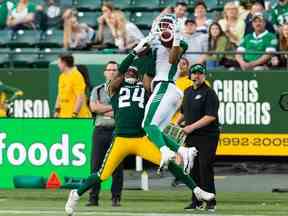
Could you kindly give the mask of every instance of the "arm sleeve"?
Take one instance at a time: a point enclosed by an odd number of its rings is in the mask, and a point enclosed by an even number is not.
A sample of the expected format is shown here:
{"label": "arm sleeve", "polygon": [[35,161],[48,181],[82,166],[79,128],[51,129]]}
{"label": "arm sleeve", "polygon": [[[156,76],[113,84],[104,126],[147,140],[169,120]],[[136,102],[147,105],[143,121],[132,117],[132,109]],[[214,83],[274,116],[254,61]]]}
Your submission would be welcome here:
{"label": "arm sleeve", "polygon": [[90,101],[93,102],[97,102],[95,101],[99,100],[99,98],[97,92],[99,87],[97,86],[95,87],[94,87],[90,95]]}
{"label": "arm sleeve", "polygon": [[119,67],[119,72],[120,74],[124,74],[127,70],[130,65],[131,65],[135,57],[135,54],[131,53],[129,53],[126,57],[121,63]]}
{"label": "arm sleeve", "polygon": [[246,40],[246,39],[248,35],[244,37],[240,42],[240,44],[238,48],[237,49],[238,52],[245,52]]}
{"label": "arm sleeve", "polygon": [[184,53],[187,51],[188,47],[188,45],[185,41],[181,40],[180,42],[180,46],[183,50],[183,54]]}
{"label": "arm sleeve", "polygon": [[85,90],[86,86],[83,76],[80,73],[80,72],[76,74],[74,78],[74,93],[78,96],[82,94],[85,94]]}
{"label": "arm sleeve", "polygon": [[267,52],[275,52],[277,48],[278,41],[275,35],[273,34],[270,41],[265,50]]}
{"label": "arm sleeve", "polygon": [[207,93],[205,105],[205,115],[217,117],[218,116],[219,102],[218,98],[215,92],[211,89],[209,89],[209,91]]}

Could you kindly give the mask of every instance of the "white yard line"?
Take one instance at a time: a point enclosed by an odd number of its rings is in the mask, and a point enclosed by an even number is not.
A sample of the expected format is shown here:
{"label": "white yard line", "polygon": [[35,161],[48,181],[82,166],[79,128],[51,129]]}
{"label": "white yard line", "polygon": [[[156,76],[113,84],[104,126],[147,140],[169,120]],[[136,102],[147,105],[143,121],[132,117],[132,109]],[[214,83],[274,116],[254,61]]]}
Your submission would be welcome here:
{"label": "white yard line", "polygon": [[[211,216],[211,214],[198,214],[184,213],[182,214],[178,213],[172,214],[174,213],[143,213],[123,212],[99,212],[95,211],[87,212],[83,212],[79,211],[78,213],[77,211],[77,215],[92,215],[113,216]],[[7,215],[11,214],[18,215],[16,214],[23,215],[65,215],[64,211],[49,211],[29,210],[0,210],[0,215]],[[238,215],[230,214],[214,214],[213,212],[213,216],[265,216],[263,215],[244,215],[236,214]]]}

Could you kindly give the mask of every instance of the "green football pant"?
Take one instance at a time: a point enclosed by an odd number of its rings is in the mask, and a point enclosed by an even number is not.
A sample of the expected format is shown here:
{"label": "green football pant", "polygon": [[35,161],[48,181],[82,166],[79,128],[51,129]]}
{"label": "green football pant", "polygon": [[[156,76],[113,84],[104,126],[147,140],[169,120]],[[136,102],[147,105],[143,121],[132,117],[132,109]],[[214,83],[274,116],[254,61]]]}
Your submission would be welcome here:
{"label": "green football pant", "polygon": [[145,115],[143,120],[142,125],[146,133],[150,140],[154,143],[160,148],[166,145],[173,151],[177,150],[179,147],[176,142],[172,141],[166,137],[164,137],[163,131],[166,126],[170,123],[171,119],[177,110],[182,98],[183,94],[173,83],[165,82],[159,82],[156,86],[154,90],[152,95],[151,95],[145,108]]}

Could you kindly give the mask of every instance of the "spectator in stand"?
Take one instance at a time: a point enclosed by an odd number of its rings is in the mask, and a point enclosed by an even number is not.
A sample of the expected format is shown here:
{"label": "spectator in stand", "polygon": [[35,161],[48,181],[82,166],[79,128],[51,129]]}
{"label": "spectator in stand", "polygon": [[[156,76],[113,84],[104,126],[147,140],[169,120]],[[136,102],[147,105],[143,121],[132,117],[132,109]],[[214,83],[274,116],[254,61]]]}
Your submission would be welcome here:
{"label": "spectator in stand", "polygon": [[12,1],[4,0],[0,0],[0,29],[2,29],[6,27],[7,20],[8,16],[11,12],[14,6],[14,3]]}
{"label": "spectator in stand", "polygon": [[239,8],[239,18],[243,20],[245,20],[250,11],[252,4],[253,1],[256,1],[254,0],[240,0],[238,10]]}
{"label": "spectator in stand", "polygon": [[282,25],[287,22],[288,22],[288,0],[278,0],[278,2],[276,6],[272,9],[272,20],[271,20],[275,30],[278,31],[280,26]]}
{"label": "spectator in stand", "polygon": [[36,5],[30,2],[28,1],[30,0],[19,0],[19,1],[16,6],[15,4],[14,6],[9,17],[8,18],[7,22],[7,26],[13,30],[14,31],[16,31],[20,29],[29,27],[30,29],[31,27],[35,28],[34,20],[34,16],[36,11]]}
{"label": "spectator in stand", "polygon": [[245,24],[244,20],[240,19],[239,16],[239,11],[238,6],[234,3],[236,2],[229,2],[225,4],[224,9],[224,18],[218,21],[222,29],[231,42],[238,46],[240,43],[240,42],[244,35],[245,29]]}
{"label": "spectator in stand", "polygon": [[78,49],[82,50],[85,49],[89,49],[89,47],[91,43],[95,38],[95,31],[86,24],[84,23],[78,23],[76,16],[74,15],[73,14],[72,10],[67,10],[64,14],[63,16],[65,25],[64,26],[64,40],[63,42],[64,48]]}
{"label": "spectator in stand", "polygon": [[[280,29],[279,36],[278,50],[281,51],[288,51],[288,23],[286,23],[282,25]],[[277,68],[286,67],[287,65],[287,54],[282,54],[284,55],[276,55],[272,56],[271,61],[271,67],[273,68]]]}
{"label": "spectator in stand", "polygon": [[[265,10],[265,6],[263,1],[255,1],[252,6],[250,12],[247,16],[245,20],[245,36],[250,33],[253,33],[254,30],[252,24],[252,18],[254,14],[259,13],[263,13],[264,15]],[[272,23],[266,19],[265,20],[266,24],[266,28],[269,32],[274,33],[275,33],[275,31]]]}
{"label": "spectator in stand", "polygon": [[[263,14],[255,14],[252,19],[252,23],[254,31],[253,33],[249,34],[242,40],[240,45],[237,50],[239,52],[243,52],[243,54],[236,55],[236,59],[238,62],[242,70],[252,69],[256,70],[260,70],[267,69],[267,65],[272,55],[264,52],[275,52],[277,45],[277,39],[275,34],[268,32],[265,28],[265,19]],[[247,54],[247,52],[263,52],[263,54]]]}
{"label": "spectator in stand", "polygon": [[38,5],[37,7],[37,11],[35,15],[36,28],[42,31],[46,31],[48,28],[59,27],[61,23],[61,11],[60,7],[56,4],[54,0],[47,0],[46,3],[47,4]]}
{"label": "spectator in stand", "polygon": [[113,24],[112,33],[114,37],[115,41],[115,45],[118,47],[119,51],[125,51],[129,50],[139,43],[139,42],[144,36],[141,31],[140,31],[136,25],[126,20],[125,16],[123,12],[119,10],[115,10],[114,12],[113,10]]}
{"label": "spectator in stand", "polygon": [[183,30],[185,27],[185,22],[187,18],[186,15],[187,10],[188,6],[186,2],[184,1],[178,1],[176,4],[175,9],[174,7],[174,12],[178,21],[179,23],[180,21],[181,27]]}
{"label": "spectator in stand", "polygon": [[[227,51],[231,51],[232,47],[230,42],[229,41],[229,40],[221,28],[221,26],[216,22],[215,22],[210,25],[209,29],[208,38],[208,51],[221,52]],[[224,63],[223,61],[227,59],[227,55],[219,54],[221,55],[215,54],[211,54],[213,55],[207,55],[207,62],[206,60],[207,69],[213,69],[221,65],[220,64],[220,63]]]}
{"label": "spectator in stand", "polygon": [[112,33],[113,25],[113,11],[114,9],[112,4],[108,2],[104,2],[101,7],[102,13],[102,14],[98,19],[98,25],[99,25],[96,38],[96,43],[98,44],[97,48],[115,48],[115,43],[114,38]]}
{"label": "spectator in stand", "polygon": [[[185,22],[185,26],[183,34],[183,40],[188,44],[188,48],[186,52],[207,52],[208,48],[208,35],[200,32],[196,32],[196,28],[197,28],[195,20],[192,18],[188,18]],[[188,59],[189,63],[189,65],[200,64],[201,64],[205,63],[206,59],[206,54],[186,54],[183,56]]]}
{"label": "spectator in stand", "polygon": [[197,26],[196,31],[199,32],[208,33],[208,29],[210,25],[213,21],[213,20],[207,18],[206,13],[207,15],[207,7],[204,1],[199,1],[195,3],[194,12],[195,19],[196,25]]}

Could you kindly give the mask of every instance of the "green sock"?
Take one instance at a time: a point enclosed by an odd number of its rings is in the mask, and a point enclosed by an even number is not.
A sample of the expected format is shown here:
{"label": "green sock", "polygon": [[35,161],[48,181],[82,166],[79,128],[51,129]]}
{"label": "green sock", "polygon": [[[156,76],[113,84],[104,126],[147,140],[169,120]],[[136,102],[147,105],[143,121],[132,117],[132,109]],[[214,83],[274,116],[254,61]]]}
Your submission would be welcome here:
{"label": "green sock", "polygon": [[175,152],[178,152],[178,150],[180,146],[175,139],[170,136],[163,133],[163,135],[165,142],[170,149]]}
{"label": "green sock", "polygon": [[90,175],[84,184],[80,185],[80,186],[77,191],[78,195],[81,196],[87,191],[96,183],[98,182],[101,183],[101,180],[98,174],[99,173],[95,173],[91,175]]}
{"label": "green sock", "polygon": [[170,161],[168,165],[168,169],[174,176],[175,177],[180,180],[188,187],[193,191],[194,188],[197,187],[197,186],[194,180],[189,175],[185,175],[183,172],[183,169],[179,166],[173,161]]}
{"label": "green sock", "polygon": [[165,140],[163,134],[159,128],[155,125],[149,125],[144,127],[144,131],[145,131],[148,137],[159,149],[164,146],[166,145]]}

